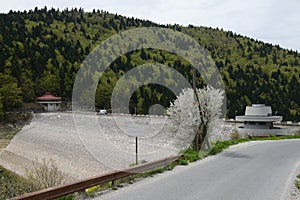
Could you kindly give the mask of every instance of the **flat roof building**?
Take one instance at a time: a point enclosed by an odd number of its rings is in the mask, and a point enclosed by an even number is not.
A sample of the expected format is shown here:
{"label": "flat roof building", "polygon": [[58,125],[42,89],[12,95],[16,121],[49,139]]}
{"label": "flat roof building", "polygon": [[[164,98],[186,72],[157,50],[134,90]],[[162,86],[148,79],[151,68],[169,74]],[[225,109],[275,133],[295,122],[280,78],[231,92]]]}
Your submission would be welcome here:
{"label": "flat roof building", "polygon": [[241,116],[236,116],[236,121],[240,122],[244,122],[244,126],[243,127],[239,127],[238,131],[250,134],[256,136],[273,135],[277,135],[279,131],[276,130],[280,129],[273,126],[274,121],[275,122],[281,122],[283,118],[282,116],[273,116],[271,106],[267,106],[264,104],[254,104],[251,106],[247,106],[245,111],[245,115]]}

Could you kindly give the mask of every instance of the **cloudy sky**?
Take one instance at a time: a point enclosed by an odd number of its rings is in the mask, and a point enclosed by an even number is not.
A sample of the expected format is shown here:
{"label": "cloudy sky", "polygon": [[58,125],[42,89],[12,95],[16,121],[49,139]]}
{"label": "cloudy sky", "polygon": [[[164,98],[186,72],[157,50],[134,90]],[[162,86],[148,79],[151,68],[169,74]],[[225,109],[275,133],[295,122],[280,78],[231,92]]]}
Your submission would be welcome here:
{"label": "cloudy sky", "polygon": [[46,6],[49,8],[53,7],[61,10],[65,8],[82,7],[86,11],[92,11],[94,8],[131,17],[146,19],[163,24],[167,23],[172,24],[176,23],[182,25],[187,25],[191,24],[196,25],[221,28],[228,30],[260,40],[274,44],[278,44],[282,47],[300,51],[300,0],[253,0],[249,1],[233,0],[84,0],[71,0],[67,1],[63,0],[10,0],[1,4],[0,12],[6,13],[10,10],[25,10],[34,9],[36,6],[40,8]]}

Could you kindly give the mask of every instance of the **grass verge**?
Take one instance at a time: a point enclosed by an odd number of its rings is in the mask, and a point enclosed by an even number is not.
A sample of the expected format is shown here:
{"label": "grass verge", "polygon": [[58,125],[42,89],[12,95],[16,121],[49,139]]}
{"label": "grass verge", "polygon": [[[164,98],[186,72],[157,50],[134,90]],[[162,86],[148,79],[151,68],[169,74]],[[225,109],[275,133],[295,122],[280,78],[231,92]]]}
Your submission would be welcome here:
{"label": "grass verge", "polygon": [[298,173],[297,178],[294,182],[295,185],[299,192],[300,190],[300,173],[299,175]]}
{"label": "grass verge", "polygon": [[300,135],[292,135],[290,136],[274,136],[253,138],[239,139],[223,141],[220,141],[216,142],[216,143],[208,154],[209,155],[216,155],[216,154],[221,152],[225,149],[226,149],[231,146],[234,145],[241,143],[252,141],[269,140],[276,140],[293,139],[299,139],[300,137]]}
{"label": "grass verge", "polygon": [[172,170],[179,162],[179,160],[177,164],[177,162],[173,162],[168,165],[163,167],[159,167],[147,172],[143,173],[135,174],[131,176],[113,181],[89,188],[85,190],[86,195],[89,197],[94,197],[98,195],[100,193],[109,189],[113,190],[117,190],[117,189],[122,187],[126,184],[133,184],[136,180],[148,177],[152,177],[155,174],[162,173],[165,171]]}

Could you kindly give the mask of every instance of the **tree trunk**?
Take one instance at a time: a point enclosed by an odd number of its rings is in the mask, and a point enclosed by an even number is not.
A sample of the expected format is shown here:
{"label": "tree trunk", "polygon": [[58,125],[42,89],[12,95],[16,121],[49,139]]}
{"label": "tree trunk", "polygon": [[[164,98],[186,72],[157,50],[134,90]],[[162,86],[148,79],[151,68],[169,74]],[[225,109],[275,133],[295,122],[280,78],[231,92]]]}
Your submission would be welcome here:
{"label": "tree trunk", "polygon": [[196,151],[199,151],[200,150],[199,143],[199,132],[200,134],[199,129],[198,127],[194,129],[195,133],[194,146],[194,148],[192,148]]}
{"label": "tree trunk", "polygon": [[202,133],[201,142],[201,147],[202,145],[204,150],[208,150],[210,149],[210,145],[209,140],[207,136],[208,126],[207,124],[204,124],[202,130],[201,135]]}
{"label": "tree trunk", "polygon": [[207,136],[208,126],[207,124],[200,124],[198,128],[195,129],[196,132],[195,137],[193,144],[193,148],[195,151],[199,151],[202,146],[204,150],[209,150],[211,147],[209,141],[209,139],[205,136]]}

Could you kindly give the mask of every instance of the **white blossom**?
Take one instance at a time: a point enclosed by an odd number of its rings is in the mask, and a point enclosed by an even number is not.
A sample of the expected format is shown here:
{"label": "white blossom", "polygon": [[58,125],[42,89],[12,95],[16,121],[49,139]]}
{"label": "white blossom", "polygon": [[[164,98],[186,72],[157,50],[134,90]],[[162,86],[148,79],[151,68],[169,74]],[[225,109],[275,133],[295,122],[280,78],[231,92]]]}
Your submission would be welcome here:
{"label": "white blossom", "polygon": [[[210,86],[205,86],[207,87],[196,89],[199,100],[199,102],[194,94],[194,90],[190,88],[184,89],[181,93],[173,103],[171,103],[170,107],[167,111],[167,115],[169,116],[170,120],[168,128],[170,132],[170,136],[175,144],[178,148],[183,149],[188,148],[192,143],[195,138],[196,131],[194,130],[199,130],[202,135],[208,137],[208,132],[211,128],[212,124],[220,118],[221,114],[221,108],[223,103],[224,95],[224,90],[216,89]],[[204,128],[206,125],[206,129]]]}

